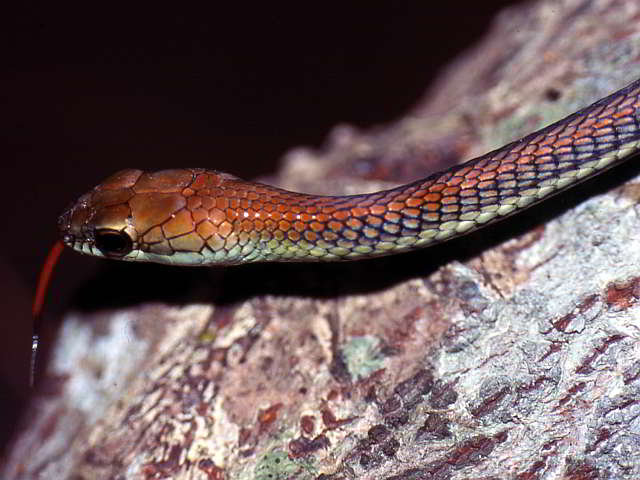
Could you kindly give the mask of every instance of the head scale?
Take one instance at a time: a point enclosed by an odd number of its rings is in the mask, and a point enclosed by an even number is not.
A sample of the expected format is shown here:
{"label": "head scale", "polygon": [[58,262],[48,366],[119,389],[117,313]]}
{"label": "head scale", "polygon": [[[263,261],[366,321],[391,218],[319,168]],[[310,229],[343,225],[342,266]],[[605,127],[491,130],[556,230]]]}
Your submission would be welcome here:
{"label": "head scale", "polygon": [[195,231],[193,216],[187,206],[189,187],[200,172],[195,170],[167,170],[156,172],[144,172],[140,170],[130,169],[118,172],[81,197],[60,216],[58,223],[64,244],[75,250],[90,255],[126,260],[188,265],[201,263],[198,252],[202,247],[202,239]]}

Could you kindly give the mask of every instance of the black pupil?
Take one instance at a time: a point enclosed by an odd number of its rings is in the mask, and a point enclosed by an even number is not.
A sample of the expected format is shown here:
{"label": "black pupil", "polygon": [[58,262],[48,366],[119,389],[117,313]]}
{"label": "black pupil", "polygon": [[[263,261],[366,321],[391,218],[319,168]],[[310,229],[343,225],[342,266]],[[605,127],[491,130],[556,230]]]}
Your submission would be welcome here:
{"label": "black pupil", "polygon": [[125,233],[112,230],[100,230],[95,232],[95,245],[103,254],[111,256],[123,256],[130,252],[132,248],[132,242],[129,236]]}

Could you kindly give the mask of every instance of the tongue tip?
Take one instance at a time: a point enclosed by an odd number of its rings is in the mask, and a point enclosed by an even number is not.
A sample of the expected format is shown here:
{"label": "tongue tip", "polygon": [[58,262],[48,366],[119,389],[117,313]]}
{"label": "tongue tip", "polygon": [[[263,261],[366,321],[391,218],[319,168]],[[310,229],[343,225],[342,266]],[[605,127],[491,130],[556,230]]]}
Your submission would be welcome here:
{"label": "tongue tip", "polygon": [[55,267],[64,248],[64,243],[60,240],[55,242],[46,258],[39,276],[32,307],[33,325],[31,360],[29,376],[29,384],[33,388],[35,377],[35,364],[39,339],[39,334],[38,334],[40,318],[41,317],[48,287]]}

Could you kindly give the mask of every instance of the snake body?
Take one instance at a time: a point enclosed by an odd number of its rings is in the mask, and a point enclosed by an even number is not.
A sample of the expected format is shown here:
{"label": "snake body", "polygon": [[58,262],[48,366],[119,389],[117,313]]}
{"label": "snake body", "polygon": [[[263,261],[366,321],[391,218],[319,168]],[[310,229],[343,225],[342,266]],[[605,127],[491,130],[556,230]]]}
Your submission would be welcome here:
{"label": "snake body", "polygon": [[636,153],[640,147],[640,79],[619,91],[549,126],[496,150],[457,166],[396,188],[367,194],[344,196],[322,196],[291,192],[260,183],[244,181],[231,175],[213,170],[190,168],[149,172],[131,169],[116,173],[84,195],[60,216],[59,226],[64,244],[82,253],[126,260],[186,265],[228,265],[261,261],[322,261],[355,260],[421,248],[465,234],[511,215],[609,168]]}

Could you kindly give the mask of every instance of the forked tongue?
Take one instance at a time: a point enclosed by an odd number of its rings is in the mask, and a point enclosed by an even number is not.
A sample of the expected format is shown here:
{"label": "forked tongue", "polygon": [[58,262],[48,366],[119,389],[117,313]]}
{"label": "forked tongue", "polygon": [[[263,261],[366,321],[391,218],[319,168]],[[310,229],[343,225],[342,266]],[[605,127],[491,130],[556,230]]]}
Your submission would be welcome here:
{"label": "forked tongue", "polygon": [[42,313],[47,291],[53,271],[64,248],[63,241],[57,240],[51,249],[44,263],[38,279],[37,287],[34,297],[32,308],[33,324],[32,347],[30,366],[30,386],[33,387],[35,375],[35,366],[37,350],[39,341],[39,333]]}

